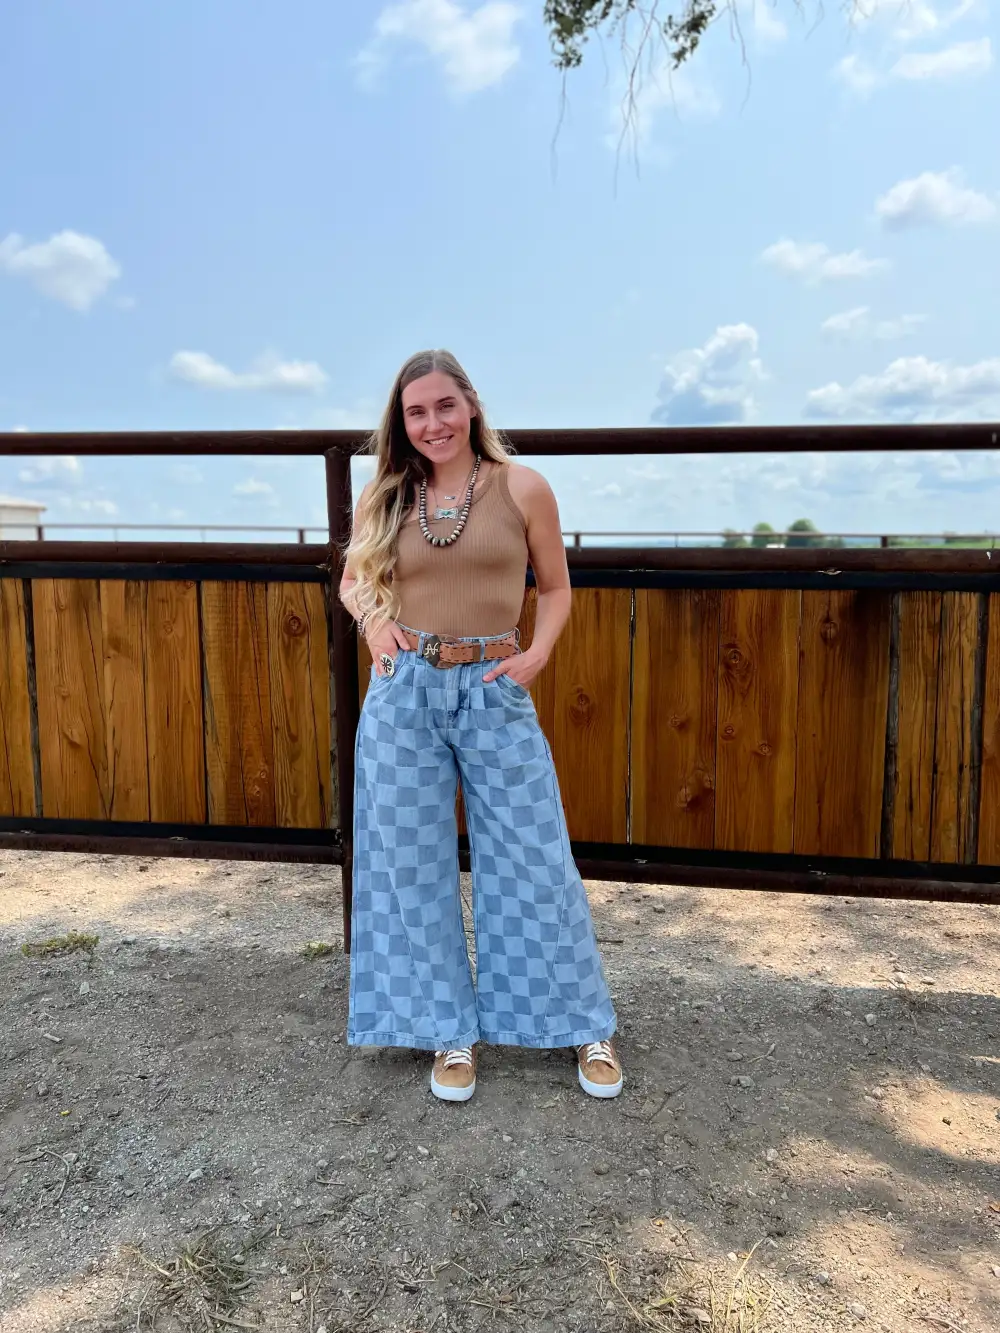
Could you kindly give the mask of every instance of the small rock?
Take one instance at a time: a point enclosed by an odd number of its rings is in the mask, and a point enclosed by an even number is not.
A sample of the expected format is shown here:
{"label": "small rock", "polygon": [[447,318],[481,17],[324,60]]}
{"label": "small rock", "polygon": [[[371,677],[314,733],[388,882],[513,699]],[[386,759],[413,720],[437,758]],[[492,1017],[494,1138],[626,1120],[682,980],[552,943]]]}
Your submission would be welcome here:
{"label": "small rock", "polygon": [[754,1078],[745,1075],[738,1077],[737,1082],[739,1087],[745,1089],[753,1089],[755,1086]]}
{"label": "small rock", "polygon": [[931,1073],[931,1067],[929,1064],[921,1062],[919,1066],[922,1072],[927,1073]]}
{"label": "small rock", "polygon": [[952,1122],[951,1117],[947,1116],[942,1116],[942,1122],[946,1125],[950,1126]]}
{"label": "small rock", "polygon": [[66,1162],[71,1165],[75,1164],[79,1159],[79,1154],[71,1151],[64,1154],[63,1155]]}
{"label": "small rock", "polygon": [[874,1013],[870,1013],[865,1015],[865,1023],[869,1026],[874,1026],[877,1021],[877,1017]]}
{"label": "small rock", "polygon": [[778,1154],[777,1150],[773,1148],[769,1148],[765,1153],[765,1158],[768,1163],[775,1163],[778,1159]]}
{"label": "small rock", "polygon": [[41,1081],[36,1088],[36,1092],[39,1097],[44,1097],[48,1095],[49,1089],[48,1085]]}
{"label": "small rock", "polygon": [[832,1277],[827,1271],[819,1271],[814,1276],[814,1281],[818,1284],[824,1286],[832,1285]]}
{"label": "small rock", "polygon": [[726,1055],[727,1060],[735,1062],[741,1061],[744,1058],[742,1052],[735,1050],[730,1050]]}
{"label": "small rock", "polygon": [[932,986],[936,984],[934,978],[926,976],[920,978],[922,984],[929,986]]}
{"label": "small rock", "polygon": [[391,1163],[396,1160],[398,1153],[395,1148],[391,1148],[383,1155],[383,1161],[386,1163]]}
{"label": "small rock", "polygon": [[90,983],[84,980],[79,987],[79,995],[84,996],[90,993]]}
{"label": "small rock", "polygon": [[665,906],[661,904],[653,904],[653,912],[657,914],[665,914],[667,910]]}
{"label": "small rock", "polygon": [[895,971],[893,974],[893,980],[900,984],[905,985],[907,981],[907,974],[902,971]]}
{"label": "small rock", "polygon": [[304,1299],[305,1294],[303,1290],[295,1290],[290,1293],[290,1299],[293,1304],[301,1303]]}
{"label": "small rock", "polygon": [[419,1156],[425,1157],[429,1156],[429,1150],[426,1146],[418,1145],[416,1150]]}
{"label": "small rock", "polygon": [[507,1134],[502,1134],[502,1142],[509,1144],[513,1142],[513,1137]]}
{"label": "small rock", "polygon": [[1000,1265],[994,1264],[992,1267],[992,1272],[995,1278],[1000,1278]]}
{"label": "small rock", "polygon": [[196,1168],[190,1172],[187,1178],[187,1183],[192,1183],[202,1179],[204,1175],[204,1171],[200,1168]]}
{"label": "small rock", "polygon": [[867,1311],[865,1306],[858,1302],[850,1303],[849,1310],[850,1314],[857,1319],[862,1320],[866,1319],[867,1315]]}
{"label": "small rock", "polygon": [[125,945],[134,945],[137,941],[137,937],[134,935],[124,935],[121,942]]}
{"label": "small rock", "polygon": [[597,1163],[593,1169],[595,1174],[599,1176],[603,1176],[608,1174],[610,1169],[607,1163]]}
{"label": "small rock", "polygon": [[637,1170],[637,1177],[641,1179],[650,1179],[652,1174],[650,1169],[644,1167]]}

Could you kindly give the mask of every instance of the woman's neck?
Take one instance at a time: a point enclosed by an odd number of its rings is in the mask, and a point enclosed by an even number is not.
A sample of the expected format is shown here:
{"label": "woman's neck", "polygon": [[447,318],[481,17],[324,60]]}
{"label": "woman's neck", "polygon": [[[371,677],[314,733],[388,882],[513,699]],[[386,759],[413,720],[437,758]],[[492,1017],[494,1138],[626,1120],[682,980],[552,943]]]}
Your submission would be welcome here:
{"label": "woman's neck", "polygon": [[450,460],[445,464],[431,467],[430,484],[437,493],[457,494],[466,487],[475,459],[475,455],[470,446],[466,453]]}

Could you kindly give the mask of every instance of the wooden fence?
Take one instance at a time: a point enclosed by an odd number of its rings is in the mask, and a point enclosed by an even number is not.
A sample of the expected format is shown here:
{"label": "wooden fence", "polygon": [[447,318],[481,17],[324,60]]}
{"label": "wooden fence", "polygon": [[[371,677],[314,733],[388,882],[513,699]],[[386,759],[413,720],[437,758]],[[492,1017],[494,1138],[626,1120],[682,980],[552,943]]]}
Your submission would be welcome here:
{"label": "wooden fence", "polygon": [[[531,692],[555,759],[575,855],[585,876],[1000,903],[1000,577],[987,550],[649,550],[593,548],[568,553],[575,594],[570,622]],[[0,546],[0,845],[325,861],[343,866],[345,922],[351,906],[353,744],[370,661],[335,593],[350,518],[349,457],[356,440],[292,440],[292,452],[326,451],[332,527],[329,546],[212,546],[17,542]],[[211,439],[217,452],[289,451],[289,432],[273,437],[169,437],[143,449],[141,438],[68,441],[61,437],[0,436],[0,452],[198,452]],[[617,450],[677,451],[680,443],[668,432],[614,432]],[[536,595],[529,585],[520,629],[531,643]],[[958,433],[958,447],[991,447],[997,434]],[[913,448],[943,443],[940,431],[913,430]],[[703,432],[718,451],[735,447],[731,432]],[[543,441],[514,439],[524,452],[556,452]],[[596,433],[585,453],[608,452],[607,433]]]}

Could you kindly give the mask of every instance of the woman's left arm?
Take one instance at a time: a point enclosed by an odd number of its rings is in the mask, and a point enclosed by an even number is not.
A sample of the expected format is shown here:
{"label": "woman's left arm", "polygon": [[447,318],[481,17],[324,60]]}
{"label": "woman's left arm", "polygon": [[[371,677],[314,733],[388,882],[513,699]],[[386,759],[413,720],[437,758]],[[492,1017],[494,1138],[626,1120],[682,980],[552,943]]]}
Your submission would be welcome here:
{"label": "woman's left arm", "polygon": [[525,518],[528,550],[537,590],[537,602],[534,631],[531,646],[522,653],[502,660],[483,677],[486,682],[506,673],[519,684],[528,687],[544,667],[570,614],[572,593],[556,498],[547,480],[532,469],[511,463],[508,478],[511,497]]}

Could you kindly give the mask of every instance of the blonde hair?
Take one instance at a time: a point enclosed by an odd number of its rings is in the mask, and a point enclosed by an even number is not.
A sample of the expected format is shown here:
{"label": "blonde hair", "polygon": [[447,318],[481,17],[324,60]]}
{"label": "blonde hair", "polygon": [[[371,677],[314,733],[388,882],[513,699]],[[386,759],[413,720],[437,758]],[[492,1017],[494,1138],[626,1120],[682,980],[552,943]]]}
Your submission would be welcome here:
{"label": "blonde hair", "polygon": [[346,551],[346,559],[356,580],[347,593],[358,614],[369,616],[365,633],[397,617],[400,600],[392,585],[392,571],[396,556],[398,536],[407,512],[415,502],[420,482],[433,474],[429,462],[411,446],[406,432],[402,407],[402,391],[412,382],[436,371],[450,376],[475,412],[471,422],[470,441],[474,454],[501,464],[509,463],[510,448],[498,432],[488,424],[481,403],[466,372],[449,351],[429,349],[411,356],[397,374],[379,427],[371,435],[364,451],[377,459],[374,479],[368,485],[353,534]]}

